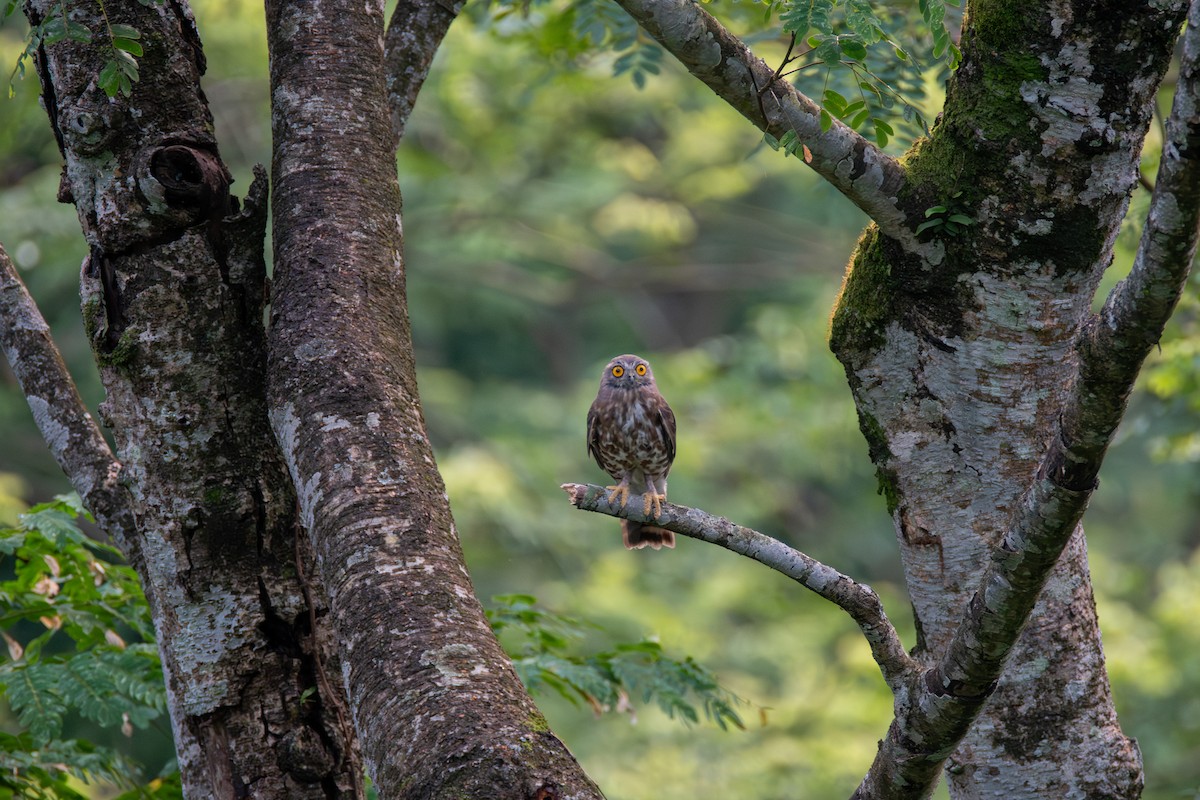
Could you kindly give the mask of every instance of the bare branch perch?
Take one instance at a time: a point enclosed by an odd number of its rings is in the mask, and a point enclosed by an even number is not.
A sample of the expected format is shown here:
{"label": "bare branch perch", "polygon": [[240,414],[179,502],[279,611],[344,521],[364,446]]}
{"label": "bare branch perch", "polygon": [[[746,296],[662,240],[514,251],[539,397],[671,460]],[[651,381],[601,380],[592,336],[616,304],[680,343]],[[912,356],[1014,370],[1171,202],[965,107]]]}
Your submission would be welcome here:
{"label": "bare branch perch", "polygon": [[84,404],[56,346],[51,338],[49,328],[4,249],[0,244],[0,344],[25,396],[34,418],[52,454],[86,505],[131,563],[135,564],[139,556],[136,546],[135,527],[126,492],[119,484],[120,465]]}
{"label": "bare branch perch", "polygon": [[895,629],[888,619],[877,595],[872,589],[772,537],[694,508],[666,503],[658,517],[651,519],[642,513],[642,503],[633,500],[624,508],[608,502],[606,488],[597,485],[568,483],[561,486],[574,506],[580,509],[641,522],[650,522],[677,533],[717,545],[755,560],[783,574],[846,611],[860,627],[887,683],[894,691],[913,677],[921,667],[906,652]]}
{"label": "bare branch perch", "polygon": [[874,220],[884,234],[898,241],[908,252],[921,252],[931,246],[919,243],[896,204],[896,198],[907,177],[900,163],[850,128],[835,119],[829,131],[821,132],[819,106],[788,82],[777,78],[775,71],[693,0],[617,0],[618,4],[689,71],[756,126],[778,138],[792,130],[813,154],[810,166]]}

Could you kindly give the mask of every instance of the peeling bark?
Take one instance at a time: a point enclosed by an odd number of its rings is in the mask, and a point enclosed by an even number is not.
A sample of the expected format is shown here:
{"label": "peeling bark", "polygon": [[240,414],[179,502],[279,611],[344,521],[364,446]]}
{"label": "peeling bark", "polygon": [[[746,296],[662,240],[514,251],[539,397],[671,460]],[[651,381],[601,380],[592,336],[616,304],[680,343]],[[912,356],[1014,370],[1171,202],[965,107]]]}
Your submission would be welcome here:
{"label": "peeling bark", "polygon": [[314,4],[272,0],[267,4],[272,88],[275,277],[270,330],[270,416],[298,492],[303,522],[317,553],[319,575],[327,588],[353,714],[369,774],[385,798],[600,798],[600,794],[533,705],[488,625],[472,588],[421,413],[404,290],[400,204],[384,75],[383,4],[339,0]]}
{"label": "peeling bark", "polygon": [[[190,798],[291,798],[356,796],[361,770],[347,727],[336,724],[342,696],[318,692],[301,703],[323,663],[336,664],[323,620],[326,613],[322,592],[300,584],[297,569],[312,555],[294,538],[295,499],[265,416],[264,243],[266,211],[266,176],[259,173],[242,210],[229,192],[230,176],[220,160],[199,78],[205,65],[188,6],[177,0],[162,5],[120,4],[107,7],[108,21],[132,25],[142,32],[145,55],[131,97],[110,99],[95,84],[106,54],[103,45],[65,41],[43,47],[37,56],[47,111],[66,158],[60,198],[75,203],[90,252],[82,269],[83,316],[108,394],[100,413],[115,435],[122,476],[137,529],[133,556],[152,606],[185,793]],[[93,3],[67,3],[71,18],[103,32],[100,8]],[[60,8],[60,3],[32,0],[25,9],[34,24]]]}

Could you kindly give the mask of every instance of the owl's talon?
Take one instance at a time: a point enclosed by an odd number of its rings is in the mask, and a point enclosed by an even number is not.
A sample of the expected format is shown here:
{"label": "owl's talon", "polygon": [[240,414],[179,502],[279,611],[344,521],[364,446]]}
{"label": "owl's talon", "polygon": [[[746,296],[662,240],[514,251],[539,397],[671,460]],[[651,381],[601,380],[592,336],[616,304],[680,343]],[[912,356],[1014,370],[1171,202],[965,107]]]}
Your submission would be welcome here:
{"label": "owl's talon", "polygon": [[644,497],[644,515],[651,519],[655,519],[661,515],[662,507],[662,503],[666,501],[666,495],[651,492],[647,492]]}
{"label": "owl's talon", "polygon": [[607,502],[611,504],[615,503],[615,497],[621,497],[620,506],[623,510],[628,502],[630,493],[627,485],[623,482],[620,484],[605,487],[607,492]]}

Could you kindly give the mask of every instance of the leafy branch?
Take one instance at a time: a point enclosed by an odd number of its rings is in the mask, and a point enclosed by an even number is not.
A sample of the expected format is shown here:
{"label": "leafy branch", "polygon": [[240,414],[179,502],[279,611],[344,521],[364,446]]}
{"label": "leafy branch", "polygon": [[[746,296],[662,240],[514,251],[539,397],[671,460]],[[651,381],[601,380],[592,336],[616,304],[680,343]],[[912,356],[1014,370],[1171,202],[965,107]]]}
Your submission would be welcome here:
{"label": "leafy branch", "polygon": [[681,660],[670,657],[656,641],[616,645],[611,649],[585,656],[573,653],[574,645],[584,638],[586,623],[538,608],[536,598],[523,593],[493,597],[495,607],[486,611],[490,623],[512,658],[519,677],[531,692],[550,690],[577,706],[585,705],[598,714],[608,711],[636,713],[630,696],[638,696],[644,704],[653,701],[667,716],[695,724],[700,720],[699,706],[705,718],[724,730],[731,726],[741,729],[744,725],[734,706],[742,701],[720,685],[713,674],[689,656]]}
{"label": "leafy branch", "polygon": [[[144,54],[141,31],[130,25],[111,22],[103,0],[95,0],[102,20],[105,37],[106,59],[97,76],[97,85],[111,98],[119,93],[126,97],[130,96],[133,84],[139,80],[139,60]],[[26,61],[31,59],[39,48],[50,46],[66,41],[87,45],[93,43],[94,31],[86,25],[73,18],[67,9],[65,0],[60,0],[50,15],[36,24],[31,24],[25,40],[25,45],[10,76],[8,92],[11,99],[15,92],[15,81],[26,76]],[[15,14],[19,0],[6,0],[0,22]],[[164,0],[137,0],[144,6],[160,5]]]}
{"label": "leafy branch", "polygon": [[76,797],[62,786],[65,774],[86,781],[100,779],[145,797],[158,790],[140,785],[138,766],[114,749],[63,738],[66,719],[75,714],[104,727],[117,728],[128,738],[152,725],[166,710],[165,687],[148,608],[133,570],[122,563],[116,548],[85,536],[76,521],[86,515],[76,494],[34,507],[22,516],[18,527],[0,529],[0,564],[12,577],[0,583],[0,634],[6,646],[0,661],[0,684],[22,730],[0,741],[0,787],[15,787],[23,796]]}

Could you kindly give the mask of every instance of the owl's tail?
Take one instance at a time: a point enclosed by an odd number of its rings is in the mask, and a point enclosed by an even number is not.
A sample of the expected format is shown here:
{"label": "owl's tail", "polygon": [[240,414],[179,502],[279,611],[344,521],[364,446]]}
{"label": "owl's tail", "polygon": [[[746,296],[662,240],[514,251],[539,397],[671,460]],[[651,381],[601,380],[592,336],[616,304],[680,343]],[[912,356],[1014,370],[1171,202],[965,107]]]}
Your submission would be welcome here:
{"label": "owl's tail", "polygon": [[675,548],[675,533],[658,527],[622,519],[622,528],[624,544],[627,549],[640,549],[648,546],[655,550],[659,550],[663,547]]}

